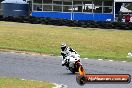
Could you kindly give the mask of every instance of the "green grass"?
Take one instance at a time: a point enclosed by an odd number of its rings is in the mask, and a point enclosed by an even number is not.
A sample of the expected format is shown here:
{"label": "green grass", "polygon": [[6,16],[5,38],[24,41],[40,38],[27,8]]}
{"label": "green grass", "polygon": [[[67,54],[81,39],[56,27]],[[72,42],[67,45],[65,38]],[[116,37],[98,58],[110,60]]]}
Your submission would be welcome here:
{"label": "green grass", "polygon": [[96,58],[110,59],[119,60],[123,60],[132,61],[132,58],[130,58],[126,57],[128,52],[132,51],[132,31],[122,30],[117,30],[113,29],[113,30],[108,29],[104,29],[82,28],[69,27],[61,26],[46,25],[36,24],[16,23],[12,22],[0,22],[0,48],[3,49],[20,50],[25,51],[29,51],[47,54],[60,55],[60,44],[63,42],[67,43],[67,44],[75,49],[81,56],[81,57]]}
{"label": "green grass", "polygon": [[0,88],[53,88],[54,85],[47,82],[31,81],[29,80],[22,80],[15,78],[0,78]]}

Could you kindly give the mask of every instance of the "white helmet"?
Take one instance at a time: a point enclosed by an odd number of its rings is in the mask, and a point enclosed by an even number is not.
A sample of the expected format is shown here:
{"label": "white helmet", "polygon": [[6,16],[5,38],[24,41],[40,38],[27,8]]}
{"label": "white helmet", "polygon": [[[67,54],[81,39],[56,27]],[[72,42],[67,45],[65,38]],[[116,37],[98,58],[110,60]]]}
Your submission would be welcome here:
{"label": "white helmet", "polygon": [[67,47],[68,46],[64,43],[62,43],[61,46],[61,50],[64,51]]}

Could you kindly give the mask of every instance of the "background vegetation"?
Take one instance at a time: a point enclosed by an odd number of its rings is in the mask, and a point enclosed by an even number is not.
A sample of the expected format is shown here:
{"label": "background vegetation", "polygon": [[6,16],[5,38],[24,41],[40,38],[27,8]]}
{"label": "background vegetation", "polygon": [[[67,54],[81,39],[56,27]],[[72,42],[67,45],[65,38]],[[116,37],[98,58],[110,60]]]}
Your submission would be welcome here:
{"label": "background vegetation", "polygon": [[132,58],[128,58],[127,56],[128,52],[132,52],[132,31],[130,30],[122,30],[108,29],[88,28],[71,27],[61,26],[46,25],[36,24],[19,23],[11,22],[2,22],[1,20],[0,25],[0,48],[3,49],[7,49],[23,51],[29,51],[47,54],[58,55],[60,55],[60,44],[63,42],[67,43],[67,44],[75,49],[81,56],[82,57],[95,58],[112,59],[119,60],[123,60],[132,61]]}

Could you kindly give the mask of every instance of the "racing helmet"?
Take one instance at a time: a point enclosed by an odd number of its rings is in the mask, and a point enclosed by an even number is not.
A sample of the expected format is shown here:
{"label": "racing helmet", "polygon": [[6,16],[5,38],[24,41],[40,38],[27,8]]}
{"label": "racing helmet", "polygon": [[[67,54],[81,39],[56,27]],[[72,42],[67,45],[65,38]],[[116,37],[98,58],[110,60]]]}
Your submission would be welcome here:
{"label": "racing helmet", "polygon": [[62,43],[61,46],[61,50],[64,51],[67,47],[68,46],[64,43]]}

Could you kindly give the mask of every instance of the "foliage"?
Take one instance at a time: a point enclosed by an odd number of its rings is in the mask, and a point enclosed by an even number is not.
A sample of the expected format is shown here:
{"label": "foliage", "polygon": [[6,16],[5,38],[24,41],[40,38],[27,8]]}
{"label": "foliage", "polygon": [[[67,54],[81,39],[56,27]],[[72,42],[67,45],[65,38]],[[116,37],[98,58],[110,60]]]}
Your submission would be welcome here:
{"label": "foliage", "polygon": [[[7,49],[23,51],[29,51],[41,53],[56,55],[60,55],[60,44],[63,42],[65,42],[76,50],[77,50],[80,55],[81,53],[81,57],[98,58],[112,59],[119,60],[126,60],[130,61],[131,59],[126,57],[128,52],[131,52],[132,50],[132,31],[128,30],[121,30],[109,29],[89,28],[72,27],[60,26],[47,25],[35,24],[20,23],[10,22],[2,22],[4,21],[0,22],[0,48],[3,49]],[[120,25],[121,23],[118,24],[114,23],[114,25]],[[109,25],[111,24],[106,24]]]}

